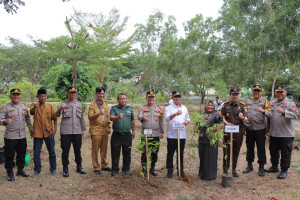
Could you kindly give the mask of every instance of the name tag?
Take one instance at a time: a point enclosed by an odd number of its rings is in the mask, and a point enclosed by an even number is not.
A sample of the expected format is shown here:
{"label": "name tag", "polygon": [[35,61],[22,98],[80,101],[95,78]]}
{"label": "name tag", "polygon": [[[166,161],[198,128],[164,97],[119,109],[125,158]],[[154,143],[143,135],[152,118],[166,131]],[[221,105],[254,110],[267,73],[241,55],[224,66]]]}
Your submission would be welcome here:
{"label": "name tag", "polygon": [[173,129],[185,130],[183,129],[185,129],[185,125],[183,124],[173,124]]}
{"label": "name tag", "polygon": [[229,126],[231,125],[225,125],[225,132],[228,133],[239,133],[239,126],[237,125]]}
{"label": "name tag", "polygon": [[147,135],[151,135],[152,133],[152,129],[144,129],[144,134]]}

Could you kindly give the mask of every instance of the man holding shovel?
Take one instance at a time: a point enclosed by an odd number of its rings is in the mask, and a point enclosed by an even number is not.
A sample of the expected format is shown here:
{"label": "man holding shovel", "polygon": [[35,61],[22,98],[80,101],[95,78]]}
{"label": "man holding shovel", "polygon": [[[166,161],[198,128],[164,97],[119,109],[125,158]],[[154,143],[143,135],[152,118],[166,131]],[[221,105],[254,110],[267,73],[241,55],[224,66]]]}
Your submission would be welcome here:
{"label": "man holding shovel", "polygon": [[[176,150],[177,152],[177,161],[178,173],[179,175],[179,172],[181,177],[185,177],[184,176],[183,155],[185,146],[186,136],[186,132],[185,128],[180,130],[178,135],[178,129],[174,129],[174,125],[178,124],[182,124],[186,126],[189,124],[190,120],[187,108],[185,106],[181,105],[181,95],[180,91],[174,91],[173,90],[172,95],[173,104],[172,104],[166,108],[164,113],[165,119],[168,123],[167,124],[167,157],[166,166],[168,170],[167,174],[167,178],[172,178],[174,169],[173,168],[173,156]],[[180,152],[180,162],[178,162],[178,149]],[[179,142],[178,143],[178,138],[181,141]],[[180,148],[177,147],[180,146]],[[179,138],[178,137],[179,134]]]}

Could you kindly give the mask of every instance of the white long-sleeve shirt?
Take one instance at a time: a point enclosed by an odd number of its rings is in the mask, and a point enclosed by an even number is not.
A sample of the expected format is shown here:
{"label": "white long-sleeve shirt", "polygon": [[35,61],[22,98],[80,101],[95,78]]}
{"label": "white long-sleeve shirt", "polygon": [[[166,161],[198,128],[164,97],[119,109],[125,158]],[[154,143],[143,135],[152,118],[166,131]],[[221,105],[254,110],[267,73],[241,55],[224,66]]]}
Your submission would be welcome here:
{"label": "white long-sleeve shirt", "polygon": [[[164,113],[165,119],[167,122],[167,138],[171,138],[176,139],[178,138],[178,131],[177,129],[173,129],[174,124],[183,124],[184,121],[189,120],[190,122],[190,119],[187,108],[181,104],[179,108],[178,106],[174,104],[170,104],[172,105],[166,107]],[[180,139],[186,139],[186,129],[182,129],[184,130],[180,130]],[[174,117],[171,121],[169,116],[177,112],[179,110],[183,111],[182,112],[182,114]]]}

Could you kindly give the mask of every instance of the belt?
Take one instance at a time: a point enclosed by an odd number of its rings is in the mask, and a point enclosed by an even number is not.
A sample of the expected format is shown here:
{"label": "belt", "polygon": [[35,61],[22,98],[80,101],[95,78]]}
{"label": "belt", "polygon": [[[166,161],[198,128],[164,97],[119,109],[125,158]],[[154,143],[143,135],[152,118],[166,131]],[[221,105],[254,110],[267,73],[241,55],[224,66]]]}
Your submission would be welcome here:
{"label": "belt", "polygon": [[119,132],[114,132],[112,133],[123,135],[123,136],[130,133],[131,132],[121,132],[123,133]]}

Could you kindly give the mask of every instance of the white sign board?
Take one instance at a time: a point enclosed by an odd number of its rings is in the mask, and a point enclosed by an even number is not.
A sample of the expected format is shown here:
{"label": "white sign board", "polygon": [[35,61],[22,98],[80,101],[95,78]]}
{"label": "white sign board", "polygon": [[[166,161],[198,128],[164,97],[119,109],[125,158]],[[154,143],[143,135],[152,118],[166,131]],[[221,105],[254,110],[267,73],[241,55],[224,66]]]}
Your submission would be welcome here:
{"label": "white sign board", "polygon": [[152,129],[144,129],[144,135],[151,135],[152,133]]}
{"label": "white sign board", "polygon": [[173,129],[185,130],[183,129],[185,129],[185,125],[183,124],[173,124]]}
{"label": "white sign board", "polygon": [[239,126],[237,125],[232,125],[234,126],[229,125],[225,125],[225,132],[228,133],[239,133]]}

